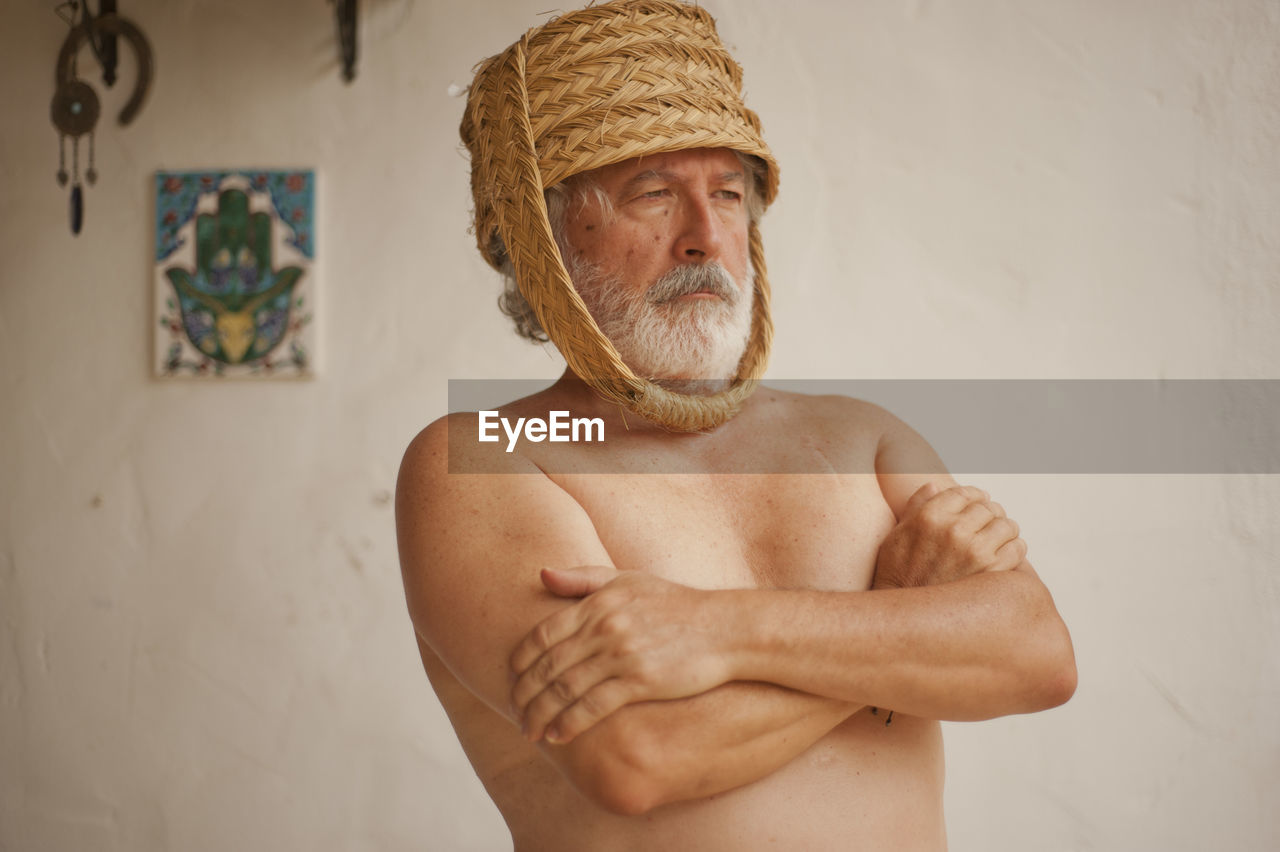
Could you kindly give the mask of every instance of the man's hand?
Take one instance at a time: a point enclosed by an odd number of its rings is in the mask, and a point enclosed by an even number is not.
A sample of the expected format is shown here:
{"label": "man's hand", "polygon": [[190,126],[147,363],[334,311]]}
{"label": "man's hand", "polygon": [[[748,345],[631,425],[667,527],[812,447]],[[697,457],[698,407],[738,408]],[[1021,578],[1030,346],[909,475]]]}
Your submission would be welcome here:
{"label": "man's hand", "polygon": [[944,490],[930,482],[917,490],[908,501],[900,521],[885,539],[878,554],[872,589],[918,587],[945,583],[981,572],[1011,570],[1022,564],[1027,552],[1026,544],[1019,536],[1019,527],[986,492],[974,487],[957,486]]}
{"label": "man's hand", "polygon": [[522,729],[528,740],[564,744],[627,703],[697,696],[733,679],[718,634],[722,624],[708,613],[711,594],[640,572],[618,572],[611,567],[587,566],[565,570],[545,569],[540,576],[549,591],[562,597],[582,597],[580,602],[542,621],[524,638],[511,655],[512,709],[522,719]]}

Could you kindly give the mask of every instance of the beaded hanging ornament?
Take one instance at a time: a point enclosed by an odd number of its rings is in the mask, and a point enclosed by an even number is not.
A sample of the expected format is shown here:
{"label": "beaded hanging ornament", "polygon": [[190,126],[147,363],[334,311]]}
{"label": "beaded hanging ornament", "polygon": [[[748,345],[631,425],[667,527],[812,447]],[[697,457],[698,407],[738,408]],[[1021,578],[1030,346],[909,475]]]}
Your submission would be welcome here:
{"label": "beaded hanging ornament", "polygon": [[[62,82],[56,91],[51,106],[51,119],[59,133],[59,168],[56,176],[59,186],[66,187],[70,177],[71,186],[70,207],[71,229],[74,235],[80,232],[83,219],[83,200],[79,168],[79,141],[82,136],[88,136],[88,167],[84,176],[90,185],[96,183],[97,173],[94,164],[94,130],[100,111],[99,101],[93,89],[82,81],[73,78]],[[72,141],[72,171],[69,177],[66,167],[66,143],[69,136]]]}
{"label": "beaded hanging ornament", "polygon": [[502,53],[481,63],[470,89],[460,133],[471,155],[476,240],[483,257],[497,270],[509,256],[521,291],[572,371],[604,397],[674,431],[701,431],[719,426],[737,412],[765,371],[772,337],[767,274],[758,226],[750,225],[750,258],[756,274],[751,334],[735,378],[727,389],[708,397],[675,393],[633,373],[598,327],[571,282],[552,235],[545,204],[544,190],[576,174],[641,156],[698,148],[729,148],[760,159],[765,168],[758,190],[766,207],[778,192],[778,166],[761,136],[759,118],[742,103],[742,71],[720,42],[712,17],[702,9],[669,0],[617,0],[561,16],[529,32]]}
{"label": "beaded hanging ornament", "polygon": [[[59,133],[59,167],[56,177],[60,187],[71,184],[70,205],[70,225],[73,234],[79,234],[83,223],[84,207],[79,165],[79,145],[81,137],[87,137],[88,165],[84,177],[89,185],[96,183],[97,173],[94,162],[94,132],[100,113],[100,104],[94,89],[77,76],[77,57],[82,46],[88,42],[104,67],[104,79],[109,86],[115,82],[115,52],[105,48],[106,40],[121,36],[134,49],[137,65],[137,80],[132,94],[118,115],[118,123],[122,126],[129,124],[140,110],[152,77],[152,61],[149,43],[134,23],[113,13],[103,11],[96,17],[91,15],[87,3],[69,2],[61,5],[70,10],[70,31],[59,52],[55,74],[55,92],[50,109],[50,119]],[[66,150],[69,137],[72,150],[72,168],[69,174],[66,168]],[[77,23],[76,14],[83,16]]]}

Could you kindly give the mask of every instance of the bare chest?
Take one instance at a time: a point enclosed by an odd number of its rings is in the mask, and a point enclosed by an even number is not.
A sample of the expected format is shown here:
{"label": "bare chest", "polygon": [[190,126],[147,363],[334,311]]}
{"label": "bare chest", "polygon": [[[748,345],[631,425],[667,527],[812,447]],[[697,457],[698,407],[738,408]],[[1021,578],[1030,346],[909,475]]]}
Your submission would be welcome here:
{"label": "bare chest", "polygon": [[557,477],[559,483],[583,506],[616,567],[625,570],[644,570],[683,584],[704,588],[808,588],[834,590],[862,590],[870,585],[879,546],[895,522],[874,475],[702,474],[674,475],[634,474]]}

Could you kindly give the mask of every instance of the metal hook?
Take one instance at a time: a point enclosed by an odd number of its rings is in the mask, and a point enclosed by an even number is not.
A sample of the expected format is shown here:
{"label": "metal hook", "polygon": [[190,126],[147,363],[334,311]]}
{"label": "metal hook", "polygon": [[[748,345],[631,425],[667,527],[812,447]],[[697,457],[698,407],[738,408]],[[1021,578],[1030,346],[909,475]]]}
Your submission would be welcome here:
{"label": "metal hook", "polygon": [[148,90],[153,72],[153,62],[150,46],[142,32],[131,22],[114,14],[101,14],[95,18],[91,17],[86,4],[84,8],[84,23],[72,28],[62,46],[57,61],[55,84],[60,86],[75,79],[75,58],[84,41],[88,40],[94,47],[96,55],[98,48],[96,41],[107,35],[117,35],[122,37],[133,47],[137,60],[137,78],[132,94],[118,115],[118,123],[123,126],[129,124],[140,110]]}
{"label": "metal hook", "polygon": [[342,75],[344,82],[351,83],[355,77],[355,68],[357,56],[357,34],[358,0],[333,0],[335,8],[339,41],[342,59]]}
{"label": "metal hook", "polygon": [[[116,74],[118,61],[117,36],[111,33],[96,31],[92,24],[91,15],[88,8],[88,1],[85,0],[85,18],[90,34],[89,40],[91,47],[103,70],[103,82],[108,88],[112,88],[117,78]],[[105,15],[114,15],[116,11],[116,0],[99,0],[98,13],[99,18]]]}

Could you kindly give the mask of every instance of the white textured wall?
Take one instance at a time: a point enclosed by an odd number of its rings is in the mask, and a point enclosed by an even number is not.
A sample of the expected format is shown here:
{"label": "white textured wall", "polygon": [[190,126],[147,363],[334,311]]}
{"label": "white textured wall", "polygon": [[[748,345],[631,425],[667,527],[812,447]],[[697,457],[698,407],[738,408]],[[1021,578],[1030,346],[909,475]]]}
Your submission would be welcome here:
{"label": "white textured wall", "polygon": [[[558,360],[514,339],[493,307],[494,285],[466,235],[466,166],[455,135],[461,106],[445,89],[539,18],[544,0],[462,3],[365,0],[358,81],[340,84],[327,2],[127,0],[121,4],[156,47],[156,88],[133,128],[102,123],[84,234],[70,237],[47,106],[63,27],[47,2],[7,3],[0,31],[0,662],[0,850],[504,849],[506,832],[469,770],[419,668],[401,598],[390,501],[400,452],[416,429],[444,411],[447,378],[554,376]],[[783,196],[766,221],[778,330],[772,374],[779,377],[1277,378],[1280,356],[1280,3],[1270,0],[778,2],[708,1],[747,71],[748,94],[783,165]],[[1276,476],[1007,476],[982,479],[1022,522],[1035,559],[1075,634],[1082,684],[1070,705],[1046,714],[949,728],[949,826],[955,850],[1271,850],[1280,844],[1280,610]],[[150,173],[159,168],[296,165],[318,168],[323,376],[312,383],[213,386],[149,380]]]}

